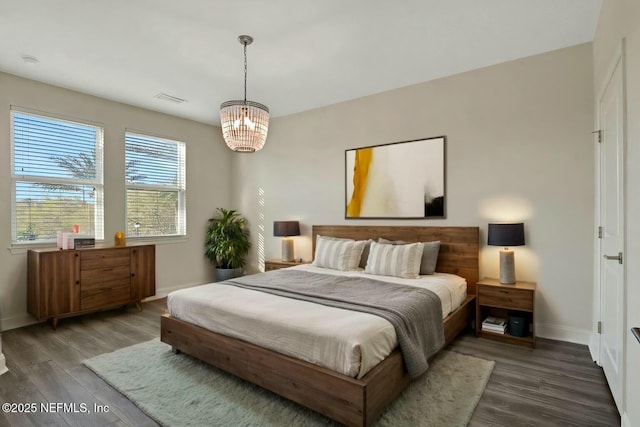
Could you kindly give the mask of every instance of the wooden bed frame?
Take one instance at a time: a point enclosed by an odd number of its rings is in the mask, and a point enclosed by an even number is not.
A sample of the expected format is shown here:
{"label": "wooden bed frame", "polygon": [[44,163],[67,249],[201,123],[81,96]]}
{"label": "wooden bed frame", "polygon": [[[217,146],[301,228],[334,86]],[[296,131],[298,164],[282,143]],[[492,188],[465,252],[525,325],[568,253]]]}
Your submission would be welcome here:
{"label": "wooden bed frame", "polygon": [[[161,341],[171,345],[176,352],[183,352],[318,412],[347,426],[368,426],[373,424],[387,405],[395,399],[410,382],[403,365],[401,353],[397,349],[370,371],[361,379],[355,379],[316,365],[287,356],[250,343],[219,334],[164,314],[161,319]],[[456,274],[465,278],[468,284],[467,300],[444,320],[446,346],[464,329],[469,326],[473,317],[478,269],[479,227],[361,226],[313,226],[313,251],[317,235],[351,238],[359,240],[383,238],[408,242],[441,240],[441,245],[436,271]]]}

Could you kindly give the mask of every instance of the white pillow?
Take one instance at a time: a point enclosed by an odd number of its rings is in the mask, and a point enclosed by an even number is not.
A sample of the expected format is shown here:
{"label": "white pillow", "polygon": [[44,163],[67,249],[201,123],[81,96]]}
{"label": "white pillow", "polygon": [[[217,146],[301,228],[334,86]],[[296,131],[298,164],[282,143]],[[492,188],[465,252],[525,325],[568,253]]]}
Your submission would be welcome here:
{"label": "white pillow", "polygon": [[357,241],[350,239],[339,239],[317,235],[314,261],[311,263],[315,266],[344,271],[353,270],[357,270],[359,266],[361,256],[367,241]]}
{"label": "white pillow", "polygon": [[[440,241],[432,241],[430,242],[423,242],[423,251],[420,272],[421,275],[425,275],[434,274],[436,269],[438,258],[440,245]],[[403,241],[391,241],[383,238],[379,238],[378,243],[385,244],[400,245],[407,243]]]}
{"label": "white pillow", "polygon": [[372,241],[367,264],[365,268],[365,273],[414,279],[419,278],[422,255],[424,246],[420,243],[397,245],[383,244]]}

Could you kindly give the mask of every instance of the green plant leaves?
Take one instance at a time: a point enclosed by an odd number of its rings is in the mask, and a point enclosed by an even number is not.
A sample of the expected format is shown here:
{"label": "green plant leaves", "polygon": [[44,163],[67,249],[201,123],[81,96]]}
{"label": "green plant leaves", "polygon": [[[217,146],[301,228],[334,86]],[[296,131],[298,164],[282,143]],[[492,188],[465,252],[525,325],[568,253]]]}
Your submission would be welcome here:
{"label": "green plant leaves", "polygon": [[214,217],[209,220],[210,224],[207,230],[205,241],[206,250],[205,255],[220,268],[240,268],[244,266],[246,262],[246,256],[251,246],[249,235],[249,231],[246,219],[239,213],[232,209],[218,208]]}

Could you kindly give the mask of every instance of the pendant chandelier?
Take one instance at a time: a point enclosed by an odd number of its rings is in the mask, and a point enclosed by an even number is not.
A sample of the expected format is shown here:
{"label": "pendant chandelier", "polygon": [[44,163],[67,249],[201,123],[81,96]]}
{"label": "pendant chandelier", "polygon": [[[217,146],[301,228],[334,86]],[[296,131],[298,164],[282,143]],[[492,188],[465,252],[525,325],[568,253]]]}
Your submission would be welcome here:
{"label": "pendant chandelier", "polygon": [[253,37],[246,35],[241,35],[237,38],[244,47],[244,100],[233,100],[222,103],[220,107],[220,111],[221,125],[224,139],[228,147],[234,151],[239,152],[251,153],[262,149],[267,138],[269,117],[269,110],[265,105],[251,101],[247,101],[247,46],[253,42]]}

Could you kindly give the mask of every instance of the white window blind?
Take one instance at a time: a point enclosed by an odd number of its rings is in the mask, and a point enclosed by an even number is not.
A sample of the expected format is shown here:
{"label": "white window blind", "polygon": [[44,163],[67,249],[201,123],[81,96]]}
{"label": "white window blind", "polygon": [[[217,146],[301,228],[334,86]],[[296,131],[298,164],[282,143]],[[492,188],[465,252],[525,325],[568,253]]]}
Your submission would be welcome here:
{"label": "white window blind", "polygon": [[71,231],[77,224],[80,232],[93,235],[98,239],[104,239],[103,226],[103,127],[11,108],[12,243],[37,243],[54,242],[58,231]]}
{"label": "white window blind", "polygon": [[127,204],[127,237],[186,236],[186,149],[184,143],[176,141],[129,132],[125,134],[125,169]]}

